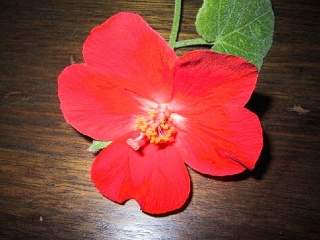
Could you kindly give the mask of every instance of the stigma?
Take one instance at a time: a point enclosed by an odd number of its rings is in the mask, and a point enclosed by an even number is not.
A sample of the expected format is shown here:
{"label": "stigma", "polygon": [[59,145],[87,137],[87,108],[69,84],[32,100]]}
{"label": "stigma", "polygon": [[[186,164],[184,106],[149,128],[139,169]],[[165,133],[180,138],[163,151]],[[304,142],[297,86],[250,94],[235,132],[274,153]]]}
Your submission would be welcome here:
{"label": "stigma", "polygon": [[137,151],[146,144],[149,143],[159,145],[164,145],[173,143],[175,139],[176,133],[176,129],[173,125],[170,112],[166,104],[160,104],[155,108],[151,108],[147,111],[145,115],[137,116],[135,120],[135,130],[139,131],[139,136],[135,138],[128,138],[127,143],[133,150]]}

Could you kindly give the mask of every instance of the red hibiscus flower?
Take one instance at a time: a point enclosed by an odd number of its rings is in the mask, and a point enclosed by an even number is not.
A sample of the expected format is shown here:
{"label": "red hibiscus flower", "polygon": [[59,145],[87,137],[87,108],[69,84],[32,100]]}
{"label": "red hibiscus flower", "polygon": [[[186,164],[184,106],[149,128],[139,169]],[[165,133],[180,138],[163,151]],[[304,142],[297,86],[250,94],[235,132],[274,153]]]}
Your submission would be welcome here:
{"label": "red hibiscus flower", "polygon": [[256,86],[257,72],[255,67],[239,57],[216,53],[208,50],[200,50],[189,52],[179,58],[161,36],[155,31],[138,15],[130,13],[120,13],[111,17],[107,21],[93,29],[84,44],[83,51],[84,63],[69,66],[59,75],[58,90],[62,111],[67,122],[83,134],[98,140],[113,140],[112,144],[98,154],[93,164],[91,172],[92,180],[99,191],[106,197],[118,203],[122,203],[129,199],[135,199],[143,211],[153,214],[166,213],[182,207],[189,196],[190,188],[190,179],[185,163],[200,173],[218,176],[237,174],[247,169],[253,169],[262,148],[262,131],[258,117],[244,107]]}

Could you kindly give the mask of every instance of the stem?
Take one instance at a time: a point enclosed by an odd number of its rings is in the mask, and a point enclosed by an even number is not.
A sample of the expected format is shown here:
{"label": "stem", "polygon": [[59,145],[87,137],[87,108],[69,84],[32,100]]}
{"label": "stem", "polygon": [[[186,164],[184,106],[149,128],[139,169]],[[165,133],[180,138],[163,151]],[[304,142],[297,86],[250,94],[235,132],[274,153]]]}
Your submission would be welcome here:
{"label": "stem", "polygon": [[175,0],[175,4],[174,15],[172,27],[169,41],[169,45],[173,48],[174,48],[177,38],[180,26],[181,10],[181,5],[182,0]]}
{"label": "stem", "polygon": [[215,44],[213,43],[207,42],[201,38],[195,38],[197,39],[192,39],[179,41],[175,43],[174,47],[175,49],[180,48],[194,46],[204,45],[211,46]]}

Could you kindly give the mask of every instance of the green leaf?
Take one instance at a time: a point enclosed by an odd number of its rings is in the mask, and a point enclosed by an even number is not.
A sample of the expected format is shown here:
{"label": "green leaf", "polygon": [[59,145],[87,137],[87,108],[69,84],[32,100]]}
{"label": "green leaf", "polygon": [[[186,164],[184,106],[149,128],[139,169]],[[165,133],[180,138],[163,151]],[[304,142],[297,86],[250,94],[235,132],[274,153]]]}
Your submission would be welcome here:
{"label": "green leaf", "polygon": [[99,141],[93,140],[93,142],[92,143],[88,149],[89,152],[96,153],[102,149],[107,147],[107,146],[111,144],[111,141],[103,142],[105,141]]}
{"label": "green leaf", "polygon": [[212,50],[239,56],[246,58],[250,62],[254,64],[260,69],[264,58],[271,47],[274,28],[274,16],[270,0],[205,0],[197,15],[196,22],[196,29],[199,35],[201,35],[205,41],[214,43]]}

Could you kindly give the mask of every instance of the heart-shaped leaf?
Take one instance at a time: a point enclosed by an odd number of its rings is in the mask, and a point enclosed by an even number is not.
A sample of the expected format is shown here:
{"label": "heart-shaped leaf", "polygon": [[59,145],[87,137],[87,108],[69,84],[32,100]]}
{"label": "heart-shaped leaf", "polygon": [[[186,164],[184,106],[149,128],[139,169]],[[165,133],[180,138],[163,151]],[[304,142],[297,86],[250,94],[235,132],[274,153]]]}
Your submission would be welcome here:
{"label": "heart-shaped leaf", "polygon": [[213,50],[243,57],[260,68],[262,66],[263,60],[272,44],[272,40],[274,27],[274,16],[270,0],[205,0],[197,15],[196,24],[197,33],[202,36],[203,39],[214,44],[212,48]]}

